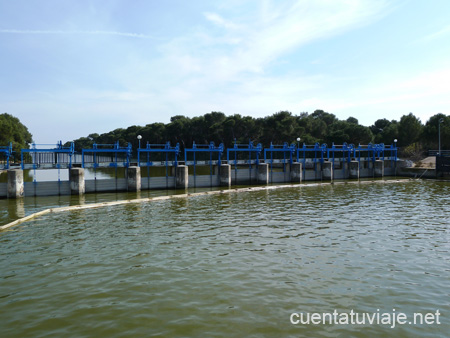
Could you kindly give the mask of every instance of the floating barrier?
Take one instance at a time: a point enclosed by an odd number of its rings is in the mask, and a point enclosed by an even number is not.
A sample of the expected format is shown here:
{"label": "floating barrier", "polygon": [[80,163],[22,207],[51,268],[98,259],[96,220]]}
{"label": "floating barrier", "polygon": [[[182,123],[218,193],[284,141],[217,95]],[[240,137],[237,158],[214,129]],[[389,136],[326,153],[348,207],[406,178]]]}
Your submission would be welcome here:
{"label": "floating barrier", "polygon": [[209,195],[257,191],[292,188],[301,188],[314,187],[333,184],[380,184],[398,183],[411,181],[411,179],[397,179],[393,180],[382,180],[360,181],[345,181],[333,183],[313,183],[300,185],[296,184],[277,185],[239,188],[233,189],[206,191],[206,192],[178,194],[169,196],[163,196],[144,198],[140,198],[107,202],[95,203],[72,206],[45,209],[11,222],[0,227],[0,231],[8,229],[33,219],[37,217],[51,213],[55,213],[75,211],[97,208],[117,206],[118,205],[141,203],[160,201],[181,198],[188,198]]}

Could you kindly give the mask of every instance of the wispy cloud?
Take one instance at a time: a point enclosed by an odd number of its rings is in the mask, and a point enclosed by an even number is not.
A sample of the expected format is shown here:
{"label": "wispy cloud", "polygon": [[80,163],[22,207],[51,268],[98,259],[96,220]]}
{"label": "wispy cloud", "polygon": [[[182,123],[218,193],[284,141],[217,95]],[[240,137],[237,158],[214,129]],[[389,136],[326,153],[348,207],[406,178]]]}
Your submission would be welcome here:
{"label": "wispy cloud", "polygon": [[450,34],[450,25],[448,25],[438,31],[428,35],[420,39],[419,41],[428,41],[437,39],[445,36]]}
{"label": "wispy cloud", "polygon": [[10,29],[0,29],[0,33],[5,34],[26,34],[49,35],[108,35],[128,37],[133,38],[152,39],[156,39],[156,37],[144,34],[127,32],[107,31],[97,30],[93,31],[73,30],[72,31],[58,30],[32,30]]}
{"label": "wispy cloud", "polygon": [[227,29],[237,29],[239,26],[235,23],[231,21],[226,20],[222,17],[216,13],[213,13],[207,12],[205,13],[204,14],[205,18],[210,21],[219,26],[221,26]]}
{"label": "wispy cloud", "polygon": [[[270,65],[292,51],[297,50],[311,41],[328,38],[358,27],[369,24],[378,19],[387,12],[388,6],[385,1],[367,1],[363,0],[347,1],[335,1],[317,0],[313,2],[307,1],[293,1],[282,3],[265,1],[256,8],[246,9],[253,14],[244,17],[237,15],[209,12],[203,14],[207,20],[223,30],[211,30],[204,28],[201,36],[187,36],[182,40],[169,41],[165,46],[176,55],[189,55],[194,59],[198,59],[205,73],[212,74],[218,80],[232,80],[240,74],[249,72],[255,74],[261,74],[268,70]],[[219,44],[228,43],[225,49]]]}

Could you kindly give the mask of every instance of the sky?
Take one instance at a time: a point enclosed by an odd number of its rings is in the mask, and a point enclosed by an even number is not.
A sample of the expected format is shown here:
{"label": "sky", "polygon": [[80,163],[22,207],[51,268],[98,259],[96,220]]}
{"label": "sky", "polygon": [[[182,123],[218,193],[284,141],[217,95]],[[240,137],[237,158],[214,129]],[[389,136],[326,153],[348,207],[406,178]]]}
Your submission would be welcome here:
{"label": "sky", "polygon": [[379,118],[396,119],[411,112],[424,123],[436,113],[450,114],[450,0],[309,0],[287,1],[253,0],[204,1],[114,0],[0,0],[0,113],[6,112],[17,117],[26,125],[37,144],[64,142],[94,133],[101,133],[134,125],[144,125],[156,122],[169,123],[171,115],[200,116],[213,111],[220,111],[228,115],[240,114],[244,116],[264,117],[286,109],[295,115],[320,109],[336,115],[340,119],[357,118],[360,124],[370,126]]}

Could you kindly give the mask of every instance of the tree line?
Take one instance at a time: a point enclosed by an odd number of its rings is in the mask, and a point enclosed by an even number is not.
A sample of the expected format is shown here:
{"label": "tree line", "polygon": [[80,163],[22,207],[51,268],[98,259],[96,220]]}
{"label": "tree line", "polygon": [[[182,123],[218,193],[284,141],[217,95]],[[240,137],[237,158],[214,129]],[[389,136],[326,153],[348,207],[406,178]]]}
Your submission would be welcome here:
{"label": "tree line", "polygon": [[[340,145],[344,142],[365,145],[372,143],[383,143],[389,145],[397,139],[397,145],[401,147],[405,156],[412,156],[425,150],[438,148],[438,127],[440,123],[441,143],[441,149],[450,149],[450,116],[443,114],[437,114],[433,116],[424,124],[412,113],[403,116],[398,120],[378,119],[374,124],[368,127],[360,124],[356,118],[350,117],[345,120],[340,120],[333,114],[321,110],[317,110],[312,113],[303,112],[297,115],[287,111],[281,111],[269,116],[258,118],[236,114],[228,116],[221,112],[213,112],[192,118],[180,115],[173,116],[168,123],[154,123],[143,126],[130,126],[126,128],[119,128],[109,132],[101,134],[93,133],[75,140],[75,150],[80,151],[84,148],[92,148],[93,144],[112,144],[119,140],[120,146],[126,146],[129,141],[134,149],[138,148],[137,134],[142,136],[141,146],[145,147],[146,142],[153,144],[163,144],[169,141],[173,145],[179,143],[182,148],[191,147],[194,141],[198,144],[207,144],[212,141],[217,145],[221,143],[230,148],[236,142],[246,144],[250,141],[261,143],[266,147],[271,144],[296,143],[297,138],[301,137],[301,143],[311,144],[320,143]],[[15,152],[26,147],[32,142],[32,137],[27,128],[15,116],[5,113],[0,115],[0,145],[4,146],[12,141]]]}
{"label": "tree line", "polygon": [[107,133],[99,134],[94,133],[84,137],[74,140],[76,149],[91,148],[93,143],[104,144],[111,144],[117,141],[124,147],[129,141],[135,150],[138,146],[137,134],[142,136],[141,146],[145,147],[145,143],[160,144],[170,141],[172,145],[179,143],[182,148],[191,147],[194,141],[198,144],[207,144],[212,141],[217,145],[222,143],[227,147],[233,146],[234,142],[246,144],[251,140],[255,143],[261,143],[266,147],[271,144],[296,143],[297,138],[301,137],[301,143],[311,144],[320,143],[340,145],[344,142],[365,145],[372,143],[383,143],[389,145],[398,140],[397,146],[404,148],[405,155],[413,155],[426,149],[438,149],[438,123],[442,117],[441,134],[442,149],[450,149],[450,116],[439,114],[434,115],[424,124],[412,113],[402,116],[400,120],[379,119],[369,127],[361,125],[357,119],[353,117],[343,120],[338,119],[335,115],[321,110],[317,110],[310,114],[306,112],[295,115],[288,111],[281,111],[267,117],[257,118],[237,114],[228,116],[221,112],[213,112],[200,116],[190,118],[182,115],[173,116],[168,124],[160,123],[154,123],[143,126],[131,126],[127,128],[119,128]]}

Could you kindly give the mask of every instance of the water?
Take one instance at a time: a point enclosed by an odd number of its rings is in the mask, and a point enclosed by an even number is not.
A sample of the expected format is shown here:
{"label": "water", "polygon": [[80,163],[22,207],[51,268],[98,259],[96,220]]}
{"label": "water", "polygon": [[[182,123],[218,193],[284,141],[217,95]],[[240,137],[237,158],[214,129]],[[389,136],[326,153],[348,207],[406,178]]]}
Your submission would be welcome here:
{"label": "water", "polygon": [[[47,215],[0,233],[0,329],[4,337],[305,337],[447,337],[450,330],[450,228],[450,183],[412,181],[401,183],[311,186],[183,198]],[[380,313],[404,312],[410,320],[414,313],[440,313],[440,324],[398,325],[393,329],[388,325],[290,324],[291,313],[332,313],[335,309],[339,312]]]}

